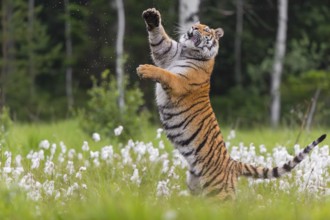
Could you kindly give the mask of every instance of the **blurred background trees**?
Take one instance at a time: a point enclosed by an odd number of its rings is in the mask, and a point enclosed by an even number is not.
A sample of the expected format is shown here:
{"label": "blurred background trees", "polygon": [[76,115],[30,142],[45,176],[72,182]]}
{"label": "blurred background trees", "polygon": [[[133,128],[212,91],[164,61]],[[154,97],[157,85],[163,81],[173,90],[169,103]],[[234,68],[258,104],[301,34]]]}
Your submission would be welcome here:
{"label": "blurred background trees", "polygon": [[[154,6],[161,11],[164,25],[170,35],[177,39],[179,27],[199,19],[213,28],[222,27],[225,32],[220,44],[220,49],[212,78],[211,99],[219,120],[233,126],[270,125],[272,72],[276,50],[276,39],[279,9],[277,1],[236,0],[212,0],[192,1],[195,5],[190,9],[185,5],[191,1],[174,1],[100,0],[96,1],[86,0],[46,0],[42,1],[28,0],[2,0],[1,5],[1,44],[0,107],[6,106],[10,108],[12,119],[19,121],[33,121],[56,120],[72,116],[73,110],[86,108],[89,96],[87,91],[93,87],[92,76],[96,79],[101,79],[102,72],[108,68],[114,76],[121,69],[118,65],[126,63],[121,68],[125,76],[122,81],[128,80],[125,89],[134,88],[138,84],[143,92],[145,102],[141,108],[148,109],[155,115],[154,98],[154,85],[150,82],[138,80],[135,70],[138,64],[151,63],[145,27],[141,14],[144,9]],[[286,51],[284,55],[280,89],[281,105],[279,121],[282,125],[301,125],[304,120],[310,124],[330,125],[330,24],[330,0],[320,1],[297,0],[288,2],[286,41]],[[122,27],[117,15],[119,9],[118,2],[123,2],[125,31],[121,49],[117,40]],[[128,100],[116,94],[119,100]],[[115,80],[116,76],[109,79]]]}

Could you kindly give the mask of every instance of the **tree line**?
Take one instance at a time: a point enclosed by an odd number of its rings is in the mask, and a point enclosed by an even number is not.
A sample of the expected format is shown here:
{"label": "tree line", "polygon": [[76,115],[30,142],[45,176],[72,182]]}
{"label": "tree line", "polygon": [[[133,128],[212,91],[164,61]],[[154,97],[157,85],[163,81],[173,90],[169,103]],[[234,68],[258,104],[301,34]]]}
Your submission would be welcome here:
{"label": "tree line", "polygon": [[[3,0],[1,4],[1,45],[0,106],[9,106],[13,119],[27,121],[52,120],[69,117],[76,108],[85,108],[87,91],[92,85],[91,76],[99,78],[104,70],[109,69],[111,74],[117,76],[118,93],[125,93],[120,86],[127,77],[131,86],[138,84],[144,93],[147,108],[154,109],[154,87],[150,83],[138,80],[134,70],[141,63],[151,63],[145,27],[141,15],[143,10],[150,7],[155,7],[161,11],[165,28],[176,39],[181,26],[183,30],[197,20],[214,28],[220,27],[224,29],[225,34],[220,43],[220,49],[212,78],[211,100],[220,120],[226,121],[234,126],[238,124],[248,125],[269,123],[300,124],[304,122],[309,125],[313,123],[329,125],[330,87],[330,43],[328,37],[330,33],[330,1],[309,1],[305,0],[289,1],[222,0],[167,1],[105,0],[94,1],[88,0],[61,0],[57,1],[13,0]],[[119,97],[119,106],[124,106],[123,98]],[[274,103],[281,104],[280,109]]]}

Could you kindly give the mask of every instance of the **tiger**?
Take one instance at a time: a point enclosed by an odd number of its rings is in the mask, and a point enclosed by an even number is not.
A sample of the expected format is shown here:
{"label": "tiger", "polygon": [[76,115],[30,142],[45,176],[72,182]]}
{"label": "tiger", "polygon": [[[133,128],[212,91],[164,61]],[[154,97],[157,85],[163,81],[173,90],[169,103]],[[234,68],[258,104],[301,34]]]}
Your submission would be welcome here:
{"label": "tiger", "polygon": [[282,166],[272,168],[258,167],[232,159],[227,149],[218,123],[210,102],[210,79],[219,47],[220,38],[224,36],[224,32],[222,28],[213,29],[199,22],[195,23],[187,32],[180,36],[179,41],[174,40],[168,36],[161,22],[161,14],[156,8],[150,8],[141,13],[146,25],[152,58],[155,65],[147,64],[139,65],[136,70],[139,77],[143,79],[150,79],[156,82],[156,100],[161,122],[167,137],[188,163],[187,180],[187,185],[192,195],[210,196],[219,200],[234,200],[236,196],[238,177],[243,176],[258,178],[277,178],[290,171],[305,158],[312,149],[326,138],[325,134],[319,137],[293,158]]}

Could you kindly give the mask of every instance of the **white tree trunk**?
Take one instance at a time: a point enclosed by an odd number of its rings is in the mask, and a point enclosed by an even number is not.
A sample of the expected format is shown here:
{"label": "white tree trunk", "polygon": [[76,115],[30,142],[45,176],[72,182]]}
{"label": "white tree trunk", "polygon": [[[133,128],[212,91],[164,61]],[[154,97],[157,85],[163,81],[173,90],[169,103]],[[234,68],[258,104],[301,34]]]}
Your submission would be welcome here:
{"label": "white tree trunk", "polygon": [[287,0],[278,0],[278,9],[279,13],[278,20],[278,25],[276,43],[275,47],[274,60],[271,77],[271,123],[274,128],[278,126],[280,118],[281,102],[281,96],[280,92],[281,78],[283,67],[283,60],[285,55],[286,45],[287,20],[288,18],[287,14],[288,8],[288,4]]}
{"label": "white tree trunk", "polygon": [[73,71],[72,66],[72,55],[73,51],[72,47],[71,28],[70,16],[69,3],[70,5],[69,0],[64,0],[65,12],[65,18],[66,16],[65,23],[65,40],[66,54],[66,58],[68,63],[66,69],[66,92],[68,107],[69,110],[73,107],[74,102],[72,84]]}
{"label": "white tree trunk", "polygon": [[123,0],[116,0],[117,13],[118,17],[118,29],[116,43],[116,71],[118,90],[119,94],[118,101],[119,107],[122,111],[125,107],[124,90],[124,56],[123,51],[124,53],[124,43],[125,23],[125,13],[124,9]]}
{"label": "white tree trunk", "polygon": [[179,3],[179,24],[182,31],[187,31],[195,22],[199,21],[198,14],[199,10],[200,0],[180,0]]}
{"label": "white tree trunk", "polygon": [[236,25],[235,44],[234,46],[235,50],[235,78],[236,84],[241,85],[242,81],[241,58],[241,44],[242,40],[243,24],[243,15],[244,11],[243,10],[243,6],[244,0],[236,0]]}

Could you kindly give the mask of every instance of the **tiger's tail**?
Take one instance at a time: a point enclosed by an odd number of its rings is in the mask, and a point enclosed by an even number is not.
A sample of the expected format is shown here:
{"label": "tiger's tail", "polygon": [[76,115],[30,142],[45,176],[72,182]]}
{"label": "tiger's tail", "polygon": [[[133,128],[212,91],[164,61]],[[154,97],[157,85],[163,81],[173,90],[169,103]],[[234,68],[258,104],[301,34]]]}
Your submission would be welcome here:
{"label": "tiger's tail", "polygon": [[239,162],[240,170],[240,174],[244,176],[247,176],[255,178],[262,178],[266,179],[273,178],[277,178],[289,172],[305,158],[313,148],[323,141],[326,137],[326,134],[324,134],[321,136],[306,147],[291,160],[284,164],[283,166],[279,167],[270,168],[260,167],[256,167],[252,165]]}

